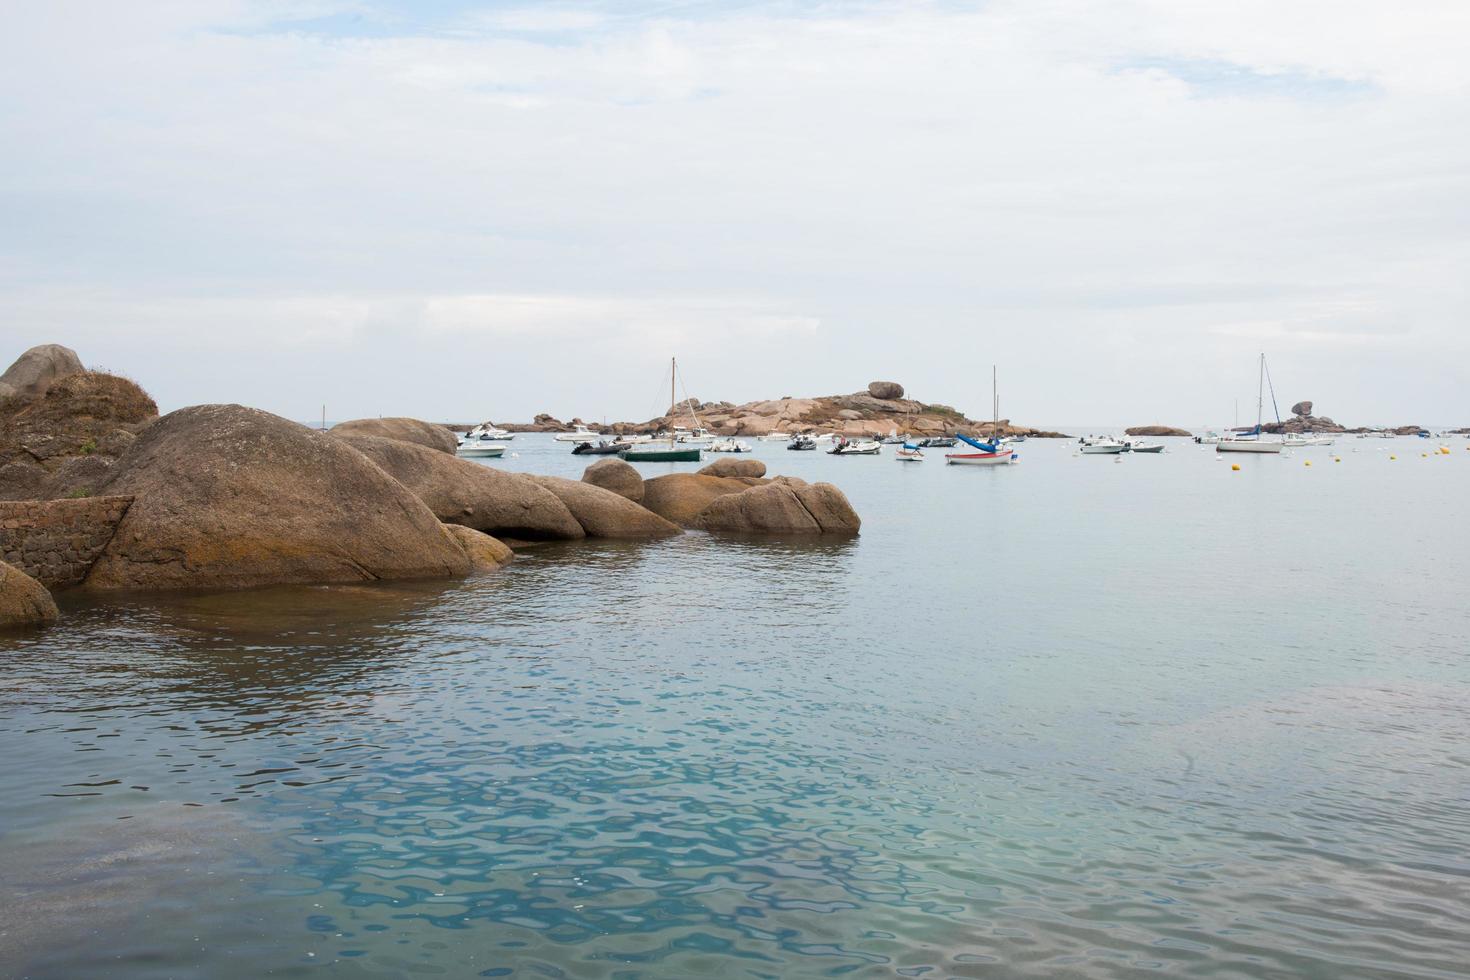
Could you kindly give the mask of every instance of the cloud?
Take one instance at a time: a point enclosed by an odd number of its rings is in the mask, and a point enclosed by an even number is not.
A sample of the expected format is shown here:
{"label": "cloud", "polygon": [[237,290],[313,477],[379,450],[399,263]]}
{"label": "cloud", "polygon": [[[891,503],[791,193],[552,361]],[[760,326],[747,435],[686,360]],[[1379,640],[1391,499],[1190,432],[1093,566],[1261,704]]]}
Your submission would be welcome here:
{"label": "cloud", "polygon": [[[1461,55],[1470,27],[1458,5],[1162,1],[875,5],[525,5],[251,4],[220,1],[155,5],[41,4],[18,8],[0,39],[0,136],[8,150],[0,197],[0,338],[10,346],[82,335],[101,342],[122,326],[151,342],[128,371],[207,375],[200,358],[269,339],[323,373],[482,342],[513,346],[523,374],[559,364],[567,341],[618,348],[621,369],[683,349],[705,357],[704,398],[851,390],[882,374],[935,401],[965,401],[979,361],[1009,361],[1014,415],[1038,421],[1122,417],[1145,390],[1191,414],[1224,402],[1220,363],[1261,342],[1282,344],[1282,375],[1313,379],[1319,400],[1370,347],[1380,378],[1335,396],[1378,413],[1394,397],[1428,416],[1455,411],[1470,300],[1462,285],[1470,204],[1470,66]],[[523,416],[575,398],[582,415],[633,413],[613,384],[591,372],[554,371],[499,387],[497,417]],[[474,416],[486,410],[429,379],[397,387],[397,412]],[[270,407],[296,396],[269,373],[238,378],[239,397]],[[1443,352],[1441,378],[1426,384],[1411,363],[1426,348]],[[739,352],[776,345],[781,362]]]}

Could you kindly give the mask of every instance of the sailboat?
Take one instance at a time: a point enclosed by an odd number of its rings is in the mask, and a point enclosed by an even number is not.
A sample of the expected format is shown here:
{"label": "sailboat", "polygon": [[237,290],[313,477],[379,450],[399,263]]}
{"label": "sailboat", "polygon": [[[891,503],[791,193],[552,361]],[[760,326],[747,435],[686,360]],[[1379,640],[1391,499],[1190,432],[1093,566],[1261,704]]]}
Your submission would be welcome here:
{"label": "sailboat", "polygon": [[[677,441],[677,434],[681,429],[671,427],[668,437],[667,448],[663,448],[661,443],[649,443],[624,449],[619,454],[623,460],[631,462],[697,462],[701,460],[701,448],[697,445],[687,448],[679,448]],[[675,390],[677,371],[676,359],[671,358],[670,405],[677,404],[677,398]],[[691,416],[698,428],[698,421],[691,407]]]}
{"label": "sailboat", "polygon": [[[1216,443],[1216,452],[1257,453],[1280,453],[1283,447],[1282,441],[1261,440],[1262,428],[1263,399],[1267,374],[1265,353],[1261,353],[1258,386],[1258,417],[1256,425],[1249,432],[1235,434]],[[1273,407],[1275,402],[1273,386]]]}
{"label": "sailboat", "polygon": [[957,465],[1003,465],[1012,463],[1018,456],[999,436],[999,420],[998,391],[996,369],[993,364],[992,375],[993,401],[993,425],[991,439],[988,443],[956,432],[957,438],[978,451],[973,453],[945,454],[946,463]]}

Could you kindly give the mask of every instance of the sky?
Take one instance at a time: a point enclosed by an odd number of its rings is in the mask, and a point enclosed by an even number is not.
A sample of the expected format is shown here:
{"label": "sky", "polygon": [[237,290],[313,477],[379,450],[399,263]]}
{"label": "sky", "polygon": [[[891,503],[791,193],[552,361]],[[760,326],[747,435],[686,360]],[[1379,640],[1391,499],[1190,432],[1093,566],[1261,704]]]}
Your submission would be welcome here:
{"label": "sky", "polygon": [[983,3],[711,2],[533,3],[141,0],[137,3],[0,0],[0,362],[36,343],[66,343],[88,364],[133,376],[168,410],[201,402],[242,402],[298,419],[409,415],[437,420],[648,419],[667,406],[667,359],[677,354],[688,395],[738,401],[856,391],[873,379],[899,380],[913,397],[988,415],[991,364],[999,365],[1003,414],[1021,423],[1224,424],[1254,414],[1258,353],[1267,352],[1282,410],[1301,398],[1346,424],[1470,424],[1470,2],[1414,0],[997,0]]}

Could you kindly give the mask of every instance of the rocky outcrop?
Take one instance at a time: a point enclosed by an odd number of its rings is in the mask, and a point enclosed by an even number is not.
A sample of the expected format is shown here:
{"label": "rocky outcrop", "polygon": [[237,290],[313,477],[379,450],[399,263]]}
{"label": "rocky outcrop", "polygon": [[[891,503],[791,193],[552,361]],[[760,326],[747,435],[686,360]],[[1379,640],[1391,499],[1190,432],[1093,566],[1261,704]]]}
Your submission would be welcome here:
{"label": "rocky outcrop", "polygon": [[644,481],[644,495],[643,506],[671,523],[688,528],[697,527],[700,514],[714,500],[724,495],[742,492],[752,485],[746,479],[710,476],[694,473],[674,473]]}
{"label": "rocky outcrop", "polygon": [[463,525],[498,537],[519,540],[571,540],[586,536],[580,524],[556,496],[526,476],[502,471],[414,444],[368,436],[331,437],[360,452],[414,494],[440,521]]}
{"label": "rocky outcrop", "polygon": [[202,405],[173,412],[149,426],[116,465],[103,491],[135,499],[83,584],[86,590],[155,589],[227,589],[276,584],[308,584],[466,575],[471,565],[464,551],[421,500],[341,438],[320,433],[269,413],[236,405]]}
{"label": "rocky outcrop", "polygon": [[41,626],[55,622],[58,617],[58,612],[55,602],[44,586],[23,572],[5,563],[0,561],[0,629]]}
{"label": "rocky outcrop", "polygon": [[567,507],[580,524],[588,537],[633,539],[665,537],[682,533],[680,527],[647,509],[610,490],[587,483],[549,476],[532,476],[532,480],[552,493]]}
{"label": "rocky outcrop", "polygon": [[1162,425],[1148,425],[1126,428],[1125,433],[1130,436],[1181,437],[1191,437],[1192,433],[1186,430]]}
{"label": "rocky outcrop", "polygon": [[641,503],[644,496],[644,480],[635,467],[620,459],[604,458],[587,467],[582,477],[583,482],[609,490],[635,503]]}
{"label": "rocky outcrop", "polygon": [[760,478],[765,476],[767,468],[765,463],[755,459],[745,458],[731,458],[727,457],[718,460],[704,467],[697,472],[702,475],[721,477],[733,477]]}
{"label": "rocky outcrop", "polygon": [[1274,422],[1263,424],[1262,430],[1268,433],[1341,433],[1347,431],[1344,427],[1330,418],[1313,416],[1296,416],[1284,422]]}
{"label": "rocky outcrop", "polygon": [[1292,406],[1291,411],[1294,416],[1306,417],[1312,415],[1313,402],[1309,400],[1296,403]]}
{"label": "rocky outcrop", "polygon": [[904,395],[904,387],[896,382],[886,381],[873,381],[868,384],[867,391],[874,399],[889,400],[902,399]]}
{"label": "rocky outcrop", "polygon": [[113,536],[133,500],[127,496],[109,496],[82,499],[35,500],[0,502],[0,558],[52,590],[74,586],[82,582]]}
{"label": "rocky outcrop", "polygon": [[474,529],[454,524],[443,525],[464,551],[470,562],[472,574],[480,574],[498,570],[511,562],[515,556],[513,550],[494,537]]}
{"label": "rocky outcrop", "polygon": [[716,498],[698,515],[698,526],[708,531],[758,533],[803,534],[857,534],[860,528],[860,520],[842,492],[828,483],[810,484],[795,478],[778,478],[772,482]]}
{"label": "rocky outcrop", "polygon": [[28,400],[13,399],[0,406],[0,500],[95,493],[105,467],[94,463],[57,476],[76,460],[93,460],[108,464],[127,451],[139,432],[157,417],[157,405],[139,386],[124,377],[82,370],[53,379],[41,394]]}
{"label": "rocky outcrop", "polygon": [[54,343],[33,347],[21,355],[0,377],[0,403],[11,401],[28,401],[40,396],[56,380],[67,375],[82,372],[84,368],[76,353],[69,348]]}
{"label": "rocky outcrop", "polygon": [[422,446],[453,455],[457,448],[457,440],[449,430],[443,426],[405,417],[391,417],[389,418],[362,419],[343,422],[331,427],[332,434],[342,436],[371,436],[396,440]]}

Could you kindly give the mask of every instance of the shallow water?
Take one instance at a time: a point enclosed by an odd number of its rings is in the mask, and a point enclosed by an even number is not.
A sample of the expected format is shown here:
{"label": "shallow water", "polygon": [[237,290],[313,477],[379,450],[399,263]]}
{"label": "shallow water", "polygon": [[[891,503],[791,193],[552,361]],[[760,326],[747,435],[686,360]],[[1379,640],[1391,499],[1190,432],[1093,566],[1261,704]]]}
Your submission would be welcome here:
{"label": "shallow water", "polygon": [[[1000,472],[860,458],[759,449],[780,471],[839,483],[865,518],[859,539],[817,541],[683,537],[647,545],[590,542],[530,548],[500,575],[462,582],[138,598],[106,607],[64,597],[64,622],[46,633],[0,638],[0,974],[30,976],[969,976],[1462,977],[1470,950],[1470,606],[1463,596],[1470,577],[1470,452],[1428,458],[1422,439],[1299,450],[1288,458],[1228,460],[1181,441],[1160,457],[1075,457],[1071,443],[1026,443],[1020,465]],[[576,476],[585,463],[545,437],[521,436],[499,466]]]}

